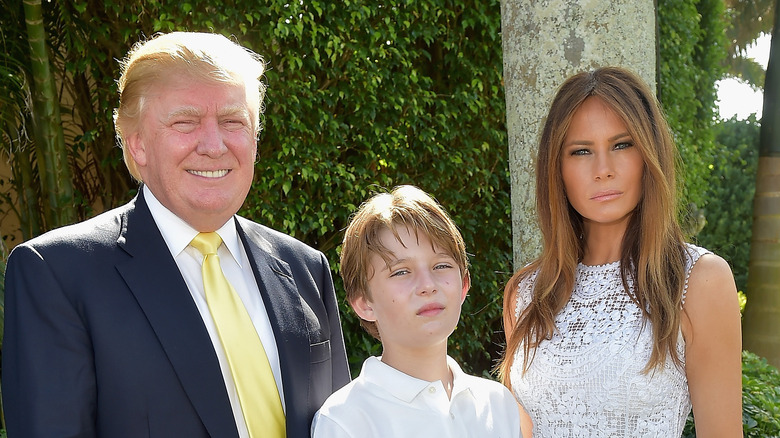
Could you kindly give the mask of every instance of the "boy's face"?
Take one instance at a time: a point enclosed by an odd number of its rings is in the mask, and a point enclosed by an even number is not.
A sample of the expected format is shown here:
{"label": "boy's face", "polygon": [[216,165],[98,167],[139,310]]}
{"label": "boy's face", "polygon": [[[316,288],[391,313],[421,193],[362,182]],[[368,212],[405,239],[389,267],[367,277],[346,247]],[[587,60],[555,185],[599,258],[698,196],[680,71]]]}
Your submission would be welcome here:
{"label": "boy's face", "polygon": [[389,266],[379,254],[371,254],[371,269],[368,284],[371,299],[358,298],[351,304],[359,316],[368,321],[376,322],[385,352],[405,350],[411,353],[413,350],[426,349],[435,345],[444,346],[446,352],[446,341],[457,325],[462,304],[470,285],[468,276],[465,280],[453,256],[441,248],[433,246],[428,236],[421,232],[416,236],[413,230],[399,226],[398,232],[402,242],[398,241],[390,230],[386,229],[380,233],[381,242],[392,254]]}

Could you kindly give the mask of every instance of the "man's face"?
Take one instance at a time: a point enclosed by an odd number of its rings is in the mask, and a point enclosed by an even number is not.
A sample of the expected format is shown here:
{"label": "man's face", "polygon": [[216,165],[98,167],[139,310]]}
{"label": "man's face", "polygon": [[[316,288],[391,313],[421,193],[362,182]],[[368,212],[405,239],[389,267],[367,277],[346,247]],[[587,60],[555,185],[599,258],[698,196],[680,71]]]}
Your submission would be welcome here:
{"label": "man's face", "polygon": [[239,85],[209,83],[186,77],[177,76],[163,80],[152,86],[144,101],[138,130],[129,136],[127,145],[137,165],[143,181],[163,205],[198,231],[213,231],[222,226],[242,205],[251,185],[257,146],[252,123],[253,119],[244,87]]}

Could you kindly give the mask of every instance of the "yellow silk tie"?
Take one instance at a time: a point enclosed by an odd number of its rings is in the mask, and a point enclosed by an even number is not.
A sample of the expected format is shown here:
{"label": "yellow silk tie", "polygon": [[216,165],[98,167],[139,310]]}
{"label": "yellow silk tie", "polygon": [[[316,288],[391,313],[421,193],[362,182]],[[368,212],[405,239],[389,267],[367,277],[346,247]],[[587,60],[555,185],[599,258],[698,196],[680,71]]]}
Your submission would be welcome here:
{"label": "yellow silk tie", "polygon": [[190,244],[203,254],[202,274],[207,303],[225,352],[235,384],[244,418],[251,437],[285,437],[285,417],[275,380],[261,341],[245,307],[240,298],[225,277],[221,268],[217,250],[222,241],[216,232],[198,234]]}

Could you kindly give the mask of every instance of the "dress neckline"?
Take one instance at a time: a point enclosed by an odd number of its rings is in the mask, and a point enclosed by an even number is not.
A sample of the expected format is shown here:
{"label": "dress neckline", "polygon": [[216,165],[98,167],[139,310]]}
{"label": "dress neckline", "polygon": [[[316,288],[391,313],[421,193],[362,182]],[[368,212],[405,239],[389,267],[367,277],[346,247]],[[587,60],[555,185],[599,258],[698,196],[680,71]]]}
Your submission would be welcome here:
{"label": "dress neckline", "polygon": [[577,269],[586,272],[596,272],[614,269],[620,266],[620,260],[609,262],[604,264],[594,265],[588,265],[578,261]]}

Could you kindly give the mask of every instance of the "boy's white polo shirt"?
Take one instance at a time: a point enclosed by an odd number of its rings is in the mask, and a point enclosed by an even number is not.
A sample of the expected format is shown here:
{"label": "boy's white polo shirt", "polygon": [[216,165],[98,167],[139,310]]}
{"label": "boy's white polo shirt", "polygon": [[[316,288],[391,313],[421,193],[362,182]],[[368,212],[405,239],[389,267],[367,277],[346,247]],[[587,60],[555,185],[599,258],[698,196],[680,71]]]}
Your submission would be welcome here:
{"label": "boy's white polo shirt", "polygon": [[429,436],[437,438],[451,437],[510,438],[521,437],[518,406],[512,394],[498,382],[465,374],[452,358],[446,357],[453,376],[452,394],[449,400],[441,381],[429,382],[412,377],[389,366],[376,357],[370,357],[364,362],[360,375],[349,384],[330,396],[315,416],[312,426],[312,438],[348,437],[402,437]]}

